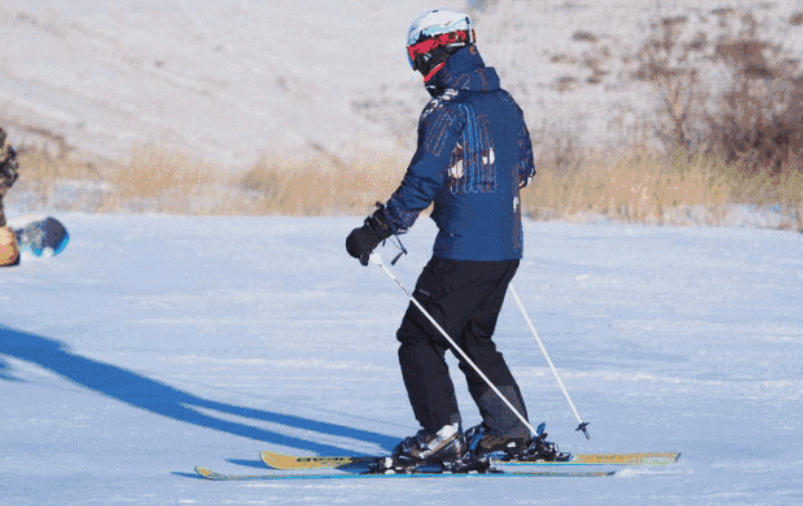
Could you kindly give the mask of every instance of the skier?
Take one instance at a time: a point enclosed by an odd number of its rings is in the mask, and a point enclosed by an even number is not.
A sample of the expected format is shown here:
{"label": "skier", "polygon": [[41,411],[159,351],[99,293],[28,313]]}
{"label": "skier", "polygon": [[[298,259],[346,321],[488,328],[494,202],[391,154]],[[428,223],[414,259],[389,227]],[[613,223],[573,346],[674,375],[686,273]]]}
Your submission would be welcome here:
{"label": "skier", "polygon": [[14,149],[6,143],[6,132],[0,127],[0,266],[15,265],[19,259],[19,249],[15,232],[8,227],[6,221],[3,208],[3,199],[7,193],[9,188],[14,184],[18,176],[17,170],[18,166]]}
{"label": "skier", "polygon": [[[439,228],[432,255],[419,278],[413,295],[525,418],[527,414],[520,390],[492,337],[506,291],[522,257],[523,239],[519,193],[535,174],[531,142],[521,109],[507,92],[502,89],[495,69],[486,67],[476,47],[473,23],[468,14],[439,8],[420,15],[409,29],[407,49],[411,67],[422,74],[425,87],[432,97],[419,119],[417,150],[398,189],[346,239],[347,252],[367,266],[371,252],[388,237],[408,231],[422,211],[435,203],[431,216]],[[403,467],[432,462],[446,464],[501,451],[513,457],[538,450],[540,458],[563,459],[556,446],[535,437],[471,367],[461,362],[460,367],[484,422],[463,434],[454,388],[444,357],[449,344],[415,306],[411,303],[397,332],[400,366],[410,402],[422,429],[396,446],[389,466]]]}

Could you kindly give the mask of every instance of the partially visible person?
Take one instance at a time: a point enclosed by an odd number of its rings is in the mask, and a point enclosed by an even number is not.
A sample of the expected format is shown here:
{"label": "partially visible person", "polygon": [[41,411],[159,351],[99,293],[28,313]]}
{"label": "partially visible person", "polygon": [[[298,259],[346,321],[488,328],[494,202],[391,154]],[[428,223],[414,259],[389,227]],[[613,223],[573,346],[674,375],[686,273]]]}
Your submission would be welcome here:
{"label": "partially visible person", "polygon": [[3,206],[3,201],[8,191],[16,181],[18,177],[18,166],[15,150],[6,142],[7,138],[6,132],[0,127],[0,266],[15,265],[19,259],[19,249],[15,232],[8,227]]}

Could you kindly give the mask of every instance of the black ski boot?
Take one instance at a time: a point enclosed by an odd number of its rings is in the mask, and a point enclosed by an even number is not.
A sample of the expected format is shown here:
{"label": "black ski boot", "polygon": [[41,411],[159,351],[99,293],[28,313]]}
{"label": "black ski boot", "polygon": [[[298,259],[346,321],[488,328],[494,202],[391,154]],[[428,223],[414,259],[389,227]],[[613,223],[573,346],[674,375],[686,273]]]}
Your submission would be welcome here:
{"label": "black ski boot", "polygon": [[558,446],[554,443],[546,441],[547,434],[544,430],[546,424],[541,424],[538,428],[538,434],[534,437],[508,437],[494,434],[483,423],[470,429],[466,433],[466,438],[469,453],[476,458],[495,456],[497,460],[508,461],[512,460],[523,461],[567,461],[571,459],[571,454],[559,451]]}
{"label": "black ski boot", "polygon": [[529,442],[529,438],[525,437],[509,437],[493,434],[487,426],[483,423],[468,430],[465,435],[468,446],[469,452],[477,456],[482,456],[503,453],[508,457],[513,458],[525,450]]}
{"label": "black ski boot", "polygon": [[444,426],[436,434],[423,429],[415,435],[405,439],[397,445],[390,457],[382,458],[372,463],[367,473],[372,474],[415,473],[431,473],[452,472],[454,465],[462,460],[466,450],[465,440],[459,424]]}
{"label": "black ski boot", "polygon": [[531,439],[529,444],[524,451],[515,457],[516,460],[527,461],[537,461],[564,462],[572,459],[571,453],[560,451],[557,444],[546,441],[547,434],[545,431],[545,424],[543,423],[537,427],[537,434],[535,438]]}

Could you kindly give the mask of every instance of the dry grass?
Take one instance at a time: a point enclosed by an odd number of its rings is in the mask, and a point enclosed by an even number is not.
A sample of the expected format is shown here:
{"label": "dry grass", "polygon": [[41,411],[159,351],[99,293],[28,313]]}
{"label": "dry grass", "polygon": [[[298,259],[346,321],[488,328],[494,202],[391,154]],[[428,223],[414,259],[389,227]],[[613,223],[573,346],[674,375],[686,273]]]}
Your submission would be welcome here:
{"label": "dry grass", "polygon": [[241,187],[247,190],[260,193],[262,197],[255,211],[259,214],[308,215],[365,214],[377,200],[386,200],[401,180],[406,165],[396,158],[388,157],[383,159],[361,161],[348,164],[323,158],[316,158],[288,163],[282,160],[263,158],[240,180]]}
{"label": "dry grass", "polygon": [[[153,212],[196,215],[362,215],[368,213],[376,201],[386,201],[403,177],[407,162],[390,157],[349,163],[323,157],[312,157],[301,160],[265,157],[244,173],[232,175],[184,156],[153,148],[143,148],[134,153],[130,165],[105,165],[102,172],[90,163],[51,158],[40,153],[26,151],[20,157],[23,187],[46,194],[63,180],[91,180],[99,182],[103,189],[95,212]],[[563,161],[539,160],[536,180],[522,195],[525,214],[535,219],[564,219],[591,214],[629,222],[677,225],[677,210],[692,207],[705,209],[704,222],[711,225],[719,224],[725,208],[732,204],[781,205],[788,213],[795,208],[799,229],[803,231],[803,160],[796,158],[784,165],[781,171],[747,172],[712,155],[694,155],[678,152],[669,157],[653,155],[641,148],[623,157],[609,160],[586,153],[579,158],[583,163],[567,164]]]}
{"label": "dry grass", "polygon": [[747,171],[737,164],[726,164],[721,157],[676,151],[671,157],[653,156],[642,150],[636,150],[629,155],[618,159],[589,162],[573,170],[560,169],[548,161],[541,161],[535,186],[523,193],[523,204],[526,213],[537,219],[552,219],[587,214],[596,214],[623,221],[657,224],[676,224],[676,211],[695,207],[706,210],[705,225],[720,225],[726,206],[743,204],[761,206],[781,205],[786,211],[797,208],[798,229],[803,231],[803,162],[786,163],[780,172],[766,171]]}
{"label": "dry grass", "polygon": [[73,160],[68,158],[55,158],[44,151],[29,149],[23,149],[18,154],[18,160],[25,179],[42,182],[69,179],[89,179],[101,177],[94,164],[90,162]]}
{"label": "dry grass", "polygon": [[[65,181],[93,181],[103,188],[99,204],[93,210],[97,212],[151,212],[196,215],[305,215],[362,214],[368,212],[376,201],[386,199],[402,178],[406,162],[390,157],[348,163],[320,156],[297,159],[265,157],[244,173],[231,173],[180,154],[157,148],[148,147],[134,150],[129,164],[104,164],[101,170],[91,163],[74,161],[65,157],[55,157],[33,150],[26,150],[20,155],[21,175],[18,190],[38,193],[44,205],[53,205],[57,187]],[[58,208],[68,210],[85,210],[82,202],[68,203],[60,202]]]}
{"label": "dry grass", "polygon": [[107,181],[114,185],[120,198],[124,200],[139,199],[151,199],[171,189],[189,189],[199,186],[211,186],[218,182],[221,176],[213,169],[192,160],[189,157],[151,148],[143,148],[134,151],[131,163],[109,173]]}
{"label": "dry grass", "polygon": [[75,160],[63,157],[53,157],[46,151],[28,148],[19,150],[17,158],[20,166],[20,177],[14,188],[5,199],[12,201],[18,196],[18,192],[23,191],[37,196],[37,200],[46,205],[56,200],[57,186],[64,180],[77,181],[102,179],[97,168],[92,162]]}
{"label": "dry grass", "polygon": [[627,221],[665,223],[667,210],[684,206],[703,206],[714,210],[732,202],[732,182],[738,171],[710,157],[677,154],[670,158],[653,156],[643,150],[636,150],[627,157],[611,160],[593,160],[573,170],[560,169],[548,161],[540,163],[535,186],[523,194],[524,211],[536,218],[562,217],[584,213],[592,213]]}
{"label": "dry grass", "polygon": [[[112,168],[107,171],[104,181],[109,184],[109,189],[104,196],[101,212],[116,212],[139,208],[150,211],[174,214],[236,214],[238,209],[231,211],[232,203],[215,194],[221,185],[225,184],[227,177],[224,172],[195,160],[188,156],[154,148],[140,148],[133,151],[130,164]],[[198,206],[201,201],[209,201],[208,205]]]}

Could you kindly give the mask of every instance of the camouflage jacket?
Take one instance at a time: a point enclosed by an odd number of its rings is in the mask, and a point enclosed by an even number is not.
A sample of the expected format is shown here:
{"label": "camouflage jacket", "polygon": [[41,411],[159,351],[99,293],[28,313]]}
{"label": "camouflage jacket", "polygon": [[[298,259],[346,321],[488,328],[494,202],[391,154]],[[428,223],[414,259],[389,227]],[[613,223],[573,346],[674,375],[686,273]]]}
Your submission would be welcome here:
{"label": "camouflage jacket", "polygon": [[10,145],[6,143],[6,132],[0,127],[0,190],[10,188],[18,178],[18,164],[16,158],[16,152]]}
{"label": "camouflage jacket", "polygon": [[0,127],[0,227],[6,226],[6,220],[3,209],[2,200],[8,190],[18,178],[18,164],[16,160],[16,153],[12,147],[6,143],[6,132]]}

